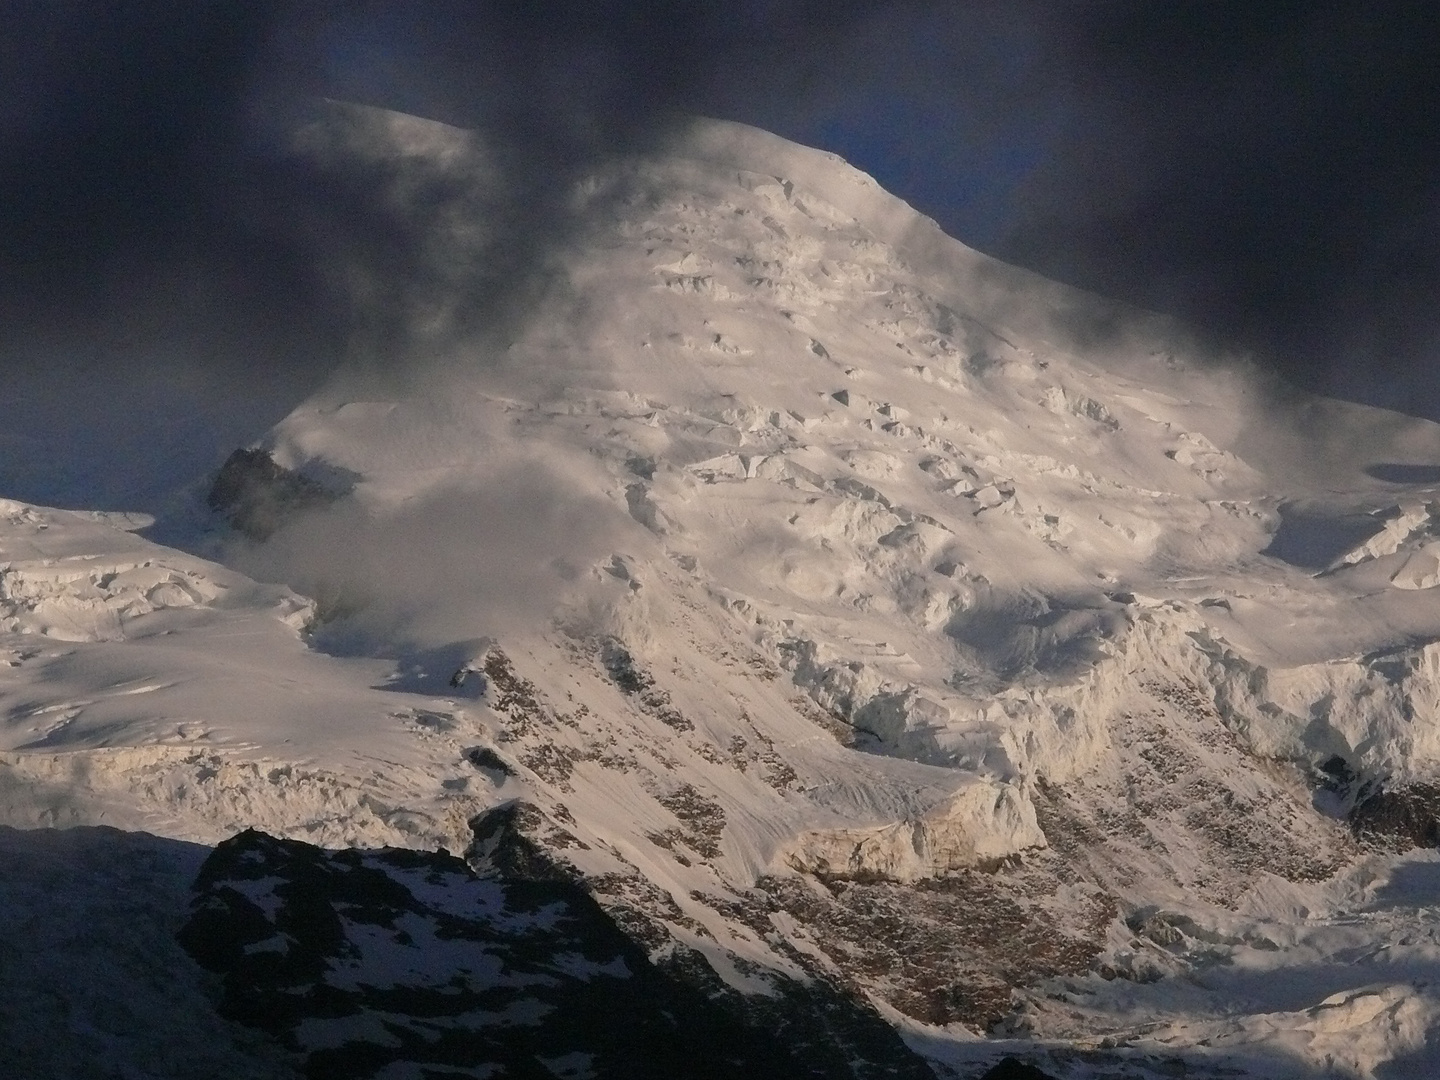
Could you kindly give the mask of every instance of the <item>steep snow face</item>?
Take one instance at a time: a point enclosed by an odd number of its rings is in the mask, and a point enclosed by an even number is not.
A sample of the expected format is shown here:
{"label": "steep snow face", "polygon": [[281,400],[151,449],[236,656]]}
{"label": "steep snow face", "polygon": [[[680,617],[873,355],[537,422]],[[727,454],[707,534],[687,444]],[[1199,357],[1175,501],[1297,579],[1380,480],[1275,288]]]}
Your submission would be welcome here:
{"label": "steep snow face", "polygon": [[[281,462],[303,471],[341,470],[361,477],[353,507],[300,522],[254,563],[360,595],[421,641],[531,626],[554,615],[645,653],[666,608],[691,595],[876,751],[1013,779],[1083,772],[1108,744],[1103,721],[1142,663],[1215,684],[1231,718],[1266,756],[1339,755],[1365,779],[1428,772],[1438,759],[1427,734],[1394,723],[1426,678],[1401,686],[1391,669],[1428,670],[1424,651],[1409,646],[1440,628],[1426,593],[1437,578],[1425,495],[1400,499],[1362,469],[1440,449],[1434,427],[1359,408],[1267,402],[1238,372],[1195,362],[1173,328],[994,262],[956,243],[838,159],[733,125],[706,122],[662,158],[617,166],[575,194],[588,231],[557,259],[552,281],[512,340],[480,340],[416,374],[407,394],[383,402],[352,400],[344,378],[277,427],[269,444]],[[469,137],[437,129],[427,147],[452,162]],[[1337,434],[1370,456],[1334,462]],[[359,539],[339,560],[316,554]],[[1324,492],[1311,480],[1322,459]]]}
{"label": "steep snow face", "polygon": [[[577,228],[526,292],[527,317],[428,352],[393,380],[345,372],[276,427],[263,444],[278,465],[347,495],[298,510],[259,544],[237,538],[214,552],[233,570],[145,542],[113,520],[7,504],[1,539],[6,820],[30,824],[100,820],[208,842],[246,826],[327,845],[472,846],[470,820],[498,805],[526,806],[524,831],[653,951],[681,943],[741,991],[768,992],[763,976],[839,980],[864,992],[940,1060],[969,1061],[960,1024],[1079,1042],[1105,1031],[1144,1050],[1202,1037],[1298,1070],[1337,1051],[1358,1075],[1414,1046],[1436,1010],[1428,991],[1326,984],[1336,1000],[1256,1001],[1253,1024],[1215,1020],[1173,977],[1227,963],[1252,972],[1339,962],[1339,938],[1297,929],[1368,903],[1393,868],[1340,823],[1358,800],[1440,775],[1437,490],[1388,480],[1440,455],[1435,426],[1355,406],[1275,400],[1238,368],[1206,364],[1175,327],[1007,267],[964,247],[836,158],[734,125],[705,121],[661,155],[618,163],[573,193]],[[465,132],[348,108],[338,128],[396,164],[398,199],[409,167],[482,175],[484,155]],[[471,222],[438,213],[428,251],[458,259],[472,248]],[[1361,1045],[1337,1034],[1384,1012],[1401,1034]],[[1162,1004],[1175,1019],[1162,1032],[1138,1017]],[[1076,992],[1094,999],[1080,1011],[1054,1002]],[[1186,1067],[1227,1066],[1201,1052]]]}

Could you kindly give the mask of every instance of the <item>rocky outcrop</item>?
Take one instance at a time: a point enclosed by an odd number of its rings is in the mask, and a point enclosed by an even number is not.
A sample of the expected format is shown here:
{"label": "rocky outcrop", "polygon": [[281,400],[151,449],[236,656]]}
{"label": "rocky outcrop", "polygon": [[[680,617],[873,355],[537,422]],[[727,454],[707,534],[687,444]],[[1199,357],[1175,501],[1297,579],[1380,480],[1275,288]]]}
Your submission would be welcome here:
{"label": "rocky outcrop", "polygon": [[1358,838],[1398,849],[1440,847],[1440,785],[1416,783],[1395,788],[1376,791],[1359,801],[1350,815],[1350,822]]}
{"label": "rocky outcrop", "polygon": [[1037,1067],[1012,1056],[1007,1056],[983,1074],[979,1080],[1055,1080],[1052,1076]]}
{"label": "rocky outcrop", "polygon": [[930,1072],[881,1019],[829,986],[791,983],[778,998],[749,999],[726,986],[695,950],[674,949],[658,962],[526,832],[541,820],[535,808],[514,803],[477,820],[474,856],[483,874],[453,855],[397,849],[330,851],[248,830],[219,845],[200,869],[190,918],[179,934],[182,945],[200,964],[221,977],[221,1014],[271,1034],[302,1059],[311,1078],[363,1078],[405,1069],[520,1076],[663,1077],[928,1077]]}
{"label": "rocky outcrop", "polygon": [[741,992],[721,977],[702,952],[675,939],[669,927],[676,925],[706,933],[683,914],[670,896],[637,871],[594,878],[582,876],[565,854],[585,845],[535,805],[518,801],[491,809],[471,821],[475,839],[465,858],[480,875],[501,880],[564,881],[585,892],[629,938],[649,949],[650,961],[665,975],[743,1028],[776,1033],[794,1060],[785,1076],[928,1079],[930,1071],[863,997],[792,949],[784,951],[810,971],[808,980],[761,968],[734,955],[725,959],[745,973],[750,985],[765,992]]}
{"label": "rocky outcrop", "polygon": [[796,838],[784,861],[795,869],[827,879],[843,878],[913,882],[964,868],[992,866],[1027,849],[1045,847],[1046,840],[1038,825],[1034,805],[1016,786],[978,778],[932,812],[916,820],[874,827],[809,831]]}
{"label": "rocky outcrop", "polygon": [[337,496],[325,486],[295,471],[279,465],[264,449],[236,449],[223,464],[208,493],[207,502],[211,509],[224,514],[233,527],[251,540],[264,541],[289,518],[297,514],[332,502]]}

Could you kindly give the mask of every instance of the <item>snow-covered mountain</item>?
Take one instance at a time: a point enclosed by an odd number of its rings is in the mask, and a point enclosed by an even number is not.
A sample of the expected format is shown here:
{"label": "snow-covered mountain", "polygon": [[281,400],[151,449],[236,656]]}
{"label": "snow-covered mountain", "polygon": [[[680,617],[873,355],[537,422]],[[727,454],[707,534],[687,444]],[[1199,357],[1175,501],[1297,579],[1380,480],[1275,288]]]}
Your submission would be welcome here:
{"label": "snow-covered mountain", "polygon": [[[1292,395],[1201,351],[1173,324],[1037,278],[968,249],[837,158],[737,125],[706,121],[652,156],[618,161],[572,193],[575,227],[545,249],[518,316],[455,336],[444,290],[411,314],[419,347],[398,376],[343,371],[220,474],[207,511],[182,501],[164,531],[207,559],[143,539],[144,519],[5,503],[0,535],[0,808],[12,827],[111,825],[186,880],[211,844],[188,917],[177,885],[145,909],[224,983],[201,1031],[229,1030],[236,1062],[262,1076],[303,1058],[310,1075],[487,1075],[636,1075],[631,1042],[539,1019],[626,1004],[666,1062],[684,1045],[751,1045],[752,1059],[705,1054],[713,1075],[976,1075],[1009,1053],[1056,1075],[1428,1075],[1440,1013],[1434,925],[1440,802],[1440,427],[1386,412]],[[304,153],[386,160],[398,204],[438,174],[455,202],[427,218],[426,255],[442,268],[481,260],[486,151],[467,133],[397,114],[330,105],[296,142]],[[33,879],[51,833],[4,833],[14,920],[42,918]],[[37,1074],[116,1050],[112,1035],[56,1047],[48,1012],[14,1038]],[[82,881],[115,879],[106,843],[80,832],[54,845]],[[0,971],[7,993],[46,977],[23,963]],[[205,980],[187,973],[182,997],[203,1014]],[[716,1015],[675,1021],[665,995]],[[58,952],[122,948],[110,940],[65,940]],[[75,971],[61,965],[55,994],[78,994]],[[87,1033],[133,1022],[92,1015]],[[270,1031],[283,1052],[233,1024]]]}

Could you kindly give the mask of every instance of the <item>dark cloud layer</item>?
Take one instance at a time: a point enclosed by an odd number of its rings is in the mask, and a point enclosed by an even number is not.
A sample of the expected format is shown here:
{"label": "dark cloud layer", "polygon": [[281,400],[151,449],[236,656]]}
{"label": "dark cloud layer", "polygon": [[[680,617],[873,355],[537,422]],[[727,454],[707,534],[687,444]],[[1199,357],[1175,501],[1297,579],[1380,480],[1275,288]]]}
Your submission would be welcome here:
{"label": "dark cloud layer", "polygon": [[1440,416],[1440,49],[1440,7],[1410,0],[1368,2],[1063,0],[1018,4],[897,4],[855,25],[820,73],[787,94],[745,104],[753,118],[794,138],[837,150],[980,249],[1092,290],[1182,316],[1229,351],[1252,350],[1260,362],[1313,389]]}
{"label": "dark cloud layer", "polygon": [[[172,415],[215,436],[196,474],[269,426],[344,358],[383,373],[401,369],[414,351],[444,343],[413,340],[417,311],[446,307],[454,334],[503,323],[523,298],[515,291],[577,227],[563,199],[572,181],[608,157],[661,145],[681,115],[715,98],[707,89],[770,67],[777,50],[820,49],[886,2],[644,3],[633,0],[494,0],[487,2],[372,0],[259,0],[238,4],[199,0],[0,0],[0,369],[16,392],[0,400],[0,427],[9,433],[0,472],[12,497],[76,501],[142,498],[185,472],[162,438],[148,442],[134,432]],[[479,130],[494,176],[486,191],[450,173],[358,155],[317,157],[291,153],[289,138],[316,94],[390,107]],[[458,197],[483,217],[487,242],[442,265],[433,246],[436,226]],[[116,482],[120,461],[164,481]],[[29,403],[52,398],[43,425]],[[67,457],[38,472],[25,459]]]}
{"label": "dark cloud layer", "polygon": [[[374,162],[326,170],[284,153],[283,130],[304,94],[324,94],[400,109],[480,130],[499,167],[492,258],[522,264],[537,257],[567,228],[559,197],[573,179],[608,156],[655,146],[729,62],[747,64],[784,37],[816,45],[880,3],[795,3],[769,5],[495,0],[491,3],[267,0],[243,4],[164,0],[114,0],[100,4],[10,0],[5,4],[4,115],[0,157],[0,247],[5,265],[0,297],[11,354],[31,346],[35,333],[76,331],[82,340],[104,335],[96,321],[130,320],[144,334],[178,323],[263,331],[256,350],[293,365],[307,352],[334,347],[360,322],[388,348],[400,348],[374,320],[387,301],[370,289],[359,300],[346,289],[357,276],[408,293],[425,284],[417,246],[430,219],[451,192],[442,176],[400,206],[390,197],[391,172]],[[360,275],[335,273],[336,264],[360,264]]]}
{"label": "dark cloud layer", "polygon": [[[976,246],[1089,288],[1176,313],[1315,387],[1440,415],[1435,297],[1439,296],[1440,10],[1429,4],[1114,0],[946,3],[924,0],[751,0],[729,3],[586,0],[398,1],[0,0],[0,359],[17,378],[79,377],[124,388],[189,382],[191,401],[222,390],[262,403],[224,435],[271,420],[348,352],[384,365],[407,352],[416,298],[442,288],[470,298],[457,330],[505,318],[510,288],[573,234],[560,198],[570,181],[610,155],[661,145],[685,110],[728,116],[840,152]],[[495,156],[498,180],[482,203],[494,237],[468,281],[436,276],[423,240],[454,186],[447,175],[408,177],[410,197],[394,200],[394,171],[374,162],[337,168],[286,153],[280,138],[299,100],[318,93],[393,107],[477,129]]]}
{"label": "dark cloud layer", "polygon": [[16,331],[71,322],[114,304],[118,293],[166,280],[183,304],[185,270],[165,271],[178,264],[228,277],[233,288],[264,288],[278,298],[297,283],[305,268],[285,264],[286,241],[266,234],[263,221],[243,221],[245,195],[275,196],[279,178],[268,174],[270,162],[250,159],[242,112],[277,6],[265,3],[233,7],[138,2],[95,5],[38,1],[6,5],[0,150],[0,248],[4,253],[3,303],[10,345]]}
{"label": "dark cloud layer", "polygon": [[1253,349],[1261,360],[1309,387],[1440,417],[1440,52],[1440,7],[1414,1],[1149,4],[1127,0],[1070,8],[1049,28],[1041,59],[1069,113],[1043,160],[1015,192],[1015,216],[996,246],[1007,257],[1090,288],[1181,315],[1217,338]]}

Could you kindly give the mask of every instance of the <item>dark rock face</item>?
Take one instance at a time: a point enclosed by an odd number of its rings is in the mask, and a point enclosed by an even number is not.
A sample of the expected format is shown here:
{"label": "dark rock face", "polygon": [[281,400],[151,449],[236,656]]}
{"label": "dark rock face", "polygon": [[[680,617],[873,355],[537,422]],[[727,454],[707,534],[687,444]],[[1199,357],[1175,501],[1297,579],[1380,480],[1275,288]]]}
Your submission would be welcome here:
{"label": "dark rock face", "polygon": [[171,1080],[213,1077],[228,1080],[300,1080],[290,1056],[260,1033],[242,1028],[217,1017],[206,977],[176,944],[175,933],[190,898],[190,885],[209,850],[199,845],[105,827],[16,829],[0,827],[0,1076],[21,1080],[83,1080],[124,1077]]}
{"label": "dark rock face", "polygon": [[[929,1071],[878,1016],[854,1018],[860,1007],[822,989],[802,989],[789,1004],[802,1018],[779,1024],[774,1003],[755,1004],[724,986],[700,954],[679,949],[660,967],[555,860],[531,850],[517,826],[530,808],[515,804],[477,824],[477,842],[500,872],[478,877],[464,860],[446,854],[396,850],[330,852],[249,830],[219,845],[199,870],[192,913],[179,938],[192,957],[222,978],[222,1015],[270,1033],[304,1058],[306,1076],[322,1080],[392,1075],[555,1077],[929,1077]],[[838,1042],[827,1034],[847,1022],[867,1034],[882,1063],[855,1061],[854,1039]],[[807,1052],[817,1041],[829,1046],[829,1054]]]}
{"label": "dark rock face", "polygon": [[1116,914],[1112,900],[1096,890],[1081,908],[1086,918],[1066,918],[1035,899],[1054,894],[1061,882],[1043,864],[1016,868],[1005,874],[971,870],[919,883],[821,879],[822,889],[806,888],[793,878],[766,878],[759,883],[769,901],[807,927],[819,947],[850,970],[885,973],[885,1001],[902,1012],[930,1024],[962,1023],[978,1030],[991,1030],[1013,1014],[1012,987],[1031,985],[1051,975],[1086,973],[1103,947],[1105,929]]}
{"label": "dark rock face", "polygon": [[1359,838],[1403,849],[1415,847],[1430,848],[1440,847],[1440,786],[1422,783],[1409,785],[1391,790],[1380,790],[1359,801],[1350,815],[1351,826]]}
{"label": "dark rock face", "polygon": [[[587,891],[629,938],[664,957],[655,963],[689,993],[698,993],[714,1009],[745,1030],[772,1033],[791,1056],[791,1071],[777,1075],[872,1080],[933,1080],[933,1073],[859,993],[841,986],[808,955],[792,948],[785,950],[789,959],[812,977],[807,982],[762,969],[736,956],[730,960],[754,981],[768,983],[769,993],[745,995],[725,984],[701,953],[673,939],[669,925],[685,925],[706,939],[710,935],[686,917],[671,897],[637,871],[587,879],[567,860],[566,853],[585,845],[533,804],[518,802],[499,805],[471,820],[475,840],[465,857],[480,872],[509,878],[570,881]],[[762,934],[774,929],[767,924],[758,928]],[[722,902],[718,910],[735,917]],[[684,786],[674,794],[685,798]]]}
{"label": "dark rock face", "polygon": [[337,495],[315,481],[277,464],[266,451],[259,449],[237,449],[223,464],[207,496],[207,502],[211,509],[224,513],[234,528],[252,540],[263,541],[275,532],[288,517],[305,510],[329,504]]}
{"label": "dark rock face", "polygon": [[981,1076],[980,1080],[1056,1080],[1051,1075],[1032,1065],[1013,1057],[1005,1057]]}

